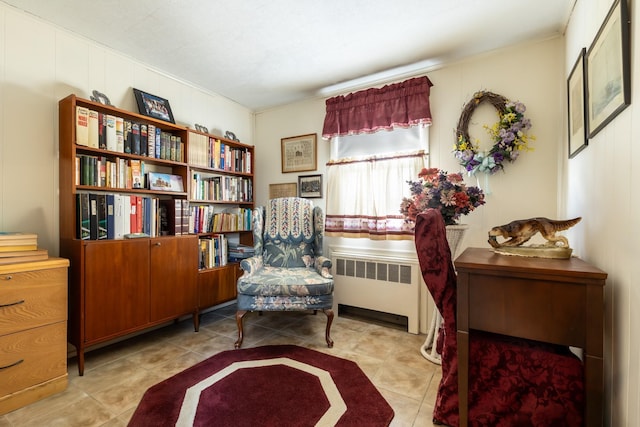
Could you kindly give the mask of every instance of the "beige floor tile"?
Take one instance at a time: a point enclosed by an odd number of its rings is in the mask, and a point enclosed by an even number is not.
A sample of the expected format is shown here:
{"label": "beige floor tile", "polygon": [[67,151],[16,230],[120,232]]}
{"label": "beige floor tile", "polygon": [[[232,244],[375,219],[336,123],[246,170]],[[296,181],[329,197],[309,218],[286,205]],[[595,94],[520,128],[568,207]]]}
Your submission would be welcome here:
{"label": "beige floor tile", "polygon": [[[233,350],[237,334],[235,315],[235,304],[201,314],[199,332],[194,331],[192,319],[187,317],[176,323],[169,323],[163,327],[86,353],[85,376],[78,376],[76,357],[69,360],[69,387],[65,391],[0,417],[0,427],[60,426],[69,427],[125,427],[146,390],[153,385],[222,351]],[[325,340],[326,316],[320,312],[315,315],[311,313],[285,312],[281,313],[250,313],[245,316],[243,348],[274,344],[290,344],[303,346],[356,362],[379,390],[395,411],[392,427],[430,427],[437,386],[441,378],[440,367],[429,362],[420,354],[420,347],[426,336],[410,334],[395,327],[386,327],[357,318],[335,315],[330,334],[336,344],[329,349]]]}

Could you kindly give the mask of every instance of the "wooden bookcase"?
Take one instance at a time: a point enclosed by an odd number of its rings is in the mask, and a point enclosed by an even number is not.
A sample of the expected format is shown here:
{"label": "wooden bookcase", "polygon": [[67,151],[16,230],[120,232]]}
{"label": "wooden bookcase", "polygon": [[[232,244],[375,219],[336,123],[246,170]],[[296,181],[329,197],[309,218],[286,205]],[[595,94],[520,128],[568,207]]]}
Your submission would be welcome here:
{"label": "wooden bookcase", "polygon": [[[77,349],[79,374],[84,374],[84,353],[90,347],[188,315],[193,316],[194,330],[198,331],[200,310],[234,299],[236,282],[239,272],[238,263],[201,269],[199,239],[221,235],[251,245],[252,237],[250,229],[194,232],[193,219],[187,215],[196,206],[210,206],[211,210],[253,209],[253,196],[240,200],[215,200],[197,198],[192,183],[195,173],[242,181],[253,190],[253,146],[194,131],[184,127],[71,95],[59,101],[60,255],[70,260],[69,279],[68,341]],[[80,194],[90,194],[101,201],[101,195],[139,196],[148,200],[147,206],[182,206],[183,219],[176,219],[160,234],[160,219],[157,213],[144,218],[151,225],[145,229],[150,237],[124,238],[116,235],[92,234],[89,239],[83,238],[78,218],[78,199]],[[154,128],[178,141],[173,157],[156,158],[150,145],[146,153],[122,152],[120,147],[114,151],[114,145],[96,144],[94,138],[87,146],[75,129],[78,107],[122,119],[149,129]],[[140,177],[144,180],[146,171],[180,177],[184,189],[175,191],[151,190],[147,184],[134,189],[131,180],[117,180],[118,173],[103,172],[102,178],[88,178],[80,164],[88,159],[101,164],[144,164]],[[217,140],[244,155],[243,169],[224,169],[203,163],[202,138]],[[100,166],[91,169],[99,174]]]}

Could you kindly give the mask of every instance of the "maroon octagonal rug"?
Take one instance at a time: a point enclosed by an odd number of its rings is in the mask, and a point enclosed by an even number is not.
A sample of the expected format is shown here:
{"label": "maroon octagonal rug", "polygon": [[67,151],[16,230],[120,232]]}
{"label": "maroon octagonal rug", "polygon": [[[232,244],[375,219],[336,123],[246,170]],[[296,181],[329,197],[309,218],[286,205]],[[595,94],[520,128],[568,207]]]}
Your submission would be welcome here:
{"label": "maroon octagonal rug", "polygon": [[393,410],[356,363],[317,351],[291,345],[277,345],[226,351],[220,353],[157,384],[146,391],[129,423],[130,427],[177,426],[269,427],[340,426],[387,427],[395,415]]}

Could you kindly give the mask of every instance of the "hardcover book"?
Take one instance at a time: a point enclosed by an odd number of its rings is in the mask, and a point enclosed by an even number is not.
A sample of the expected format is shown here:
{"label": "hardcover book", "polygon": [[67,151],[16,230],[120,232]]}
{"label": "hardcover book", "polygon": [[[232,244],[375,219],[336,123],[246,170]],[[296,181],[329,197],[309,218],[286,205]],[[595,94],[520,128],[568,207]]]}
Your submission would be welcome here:
{"label": "hardcover book", "polygon": [[76,106],[76,145],[88,146],[89,136],[89,130],[88,126],[89,116],[89,109],[81,106]]}
{"label": "hardcover book", "polygon": [[111,115],[105,115],[106,125],[106,144],[107,150],[113,151],[117,151],[117,121],[115,116]]}
{"label": "hardcover book", "polygon": [[89,193],[89,227],[90,235],[89,240],[98,240],[98,206],[97,195],[94,193]]}
{"label": "hardcover book", "polygon": [[85,240],[90,240],[90,216],[89,199],[89,195],[85,193],[76,194],[76,235],[78,239]]}
{"label": "hardcover book", "polygon": [[108,239],[107,208],[107,202],[105,194],[96,194],[97,208],[97,222],[98,228],[97,239],[99,240]]}
{"label": "hardcover book", "polygon": [[94,148],[99,148],[99,123],[98,112],[93,110],[89,110],[88,115],[88,146]]}
{"label": "hardcover book", "polygon": [[116,141],[116,145],[114,151],[122,153],[124,152],[124,119],[120,117],[115,117]]}

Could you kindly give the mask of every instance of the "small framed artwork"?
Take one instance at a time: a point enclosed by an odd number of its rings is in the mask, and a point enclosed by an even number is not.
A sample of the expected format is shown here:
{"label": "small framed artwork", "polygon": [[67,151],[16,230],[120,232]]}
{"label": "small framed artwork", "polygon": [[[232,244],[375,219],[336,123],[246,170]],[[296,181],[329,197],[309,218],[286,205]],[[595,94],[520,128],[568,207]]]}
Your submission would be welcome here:
{"label": "small framed artwork", "polygon": [[298,179],[299,197],[306,198],[322,198],[322,175],[307,175],[305,176],[299,176]]}
{"label": "small framed artwork", "polygon": [[269,198],[271,199],[283,197],[297,197],[297,185],[294,181],[294,183],[269,184]]}
{"label": "small framed artwork", "polygon": [[615,0],[604,22],[600,28],[586,55],[587,117],[588,137],[592,138],[630,104],[630,61],[629,20],[626,0]]}
{"label": "small framed artwork", "polygon": [[317,134],[309,134],[281,139],[281,165],[282,173],[313,171],[317,170]]}
{"label": "small framed artwork", "polygon": [[588,145],[586,129],[585,90],[585,83],[584,74],[586,48],[582,48],[580,53],[567,81],[568,97],[568,137],[569,159],[575,156]]}
{"label": "small framed artwork", "polygon": [[148,183],[149,189],[159,191],[184,192],[184,188],[182,178],[181,176],[163,173],[149,172],[148,175]]}
{"label": "small framed artwork", "polygon": [[142,91],[134,88],[134,92],[138,108],[140,114],[157,119],[173,123],[175,123],[172,111],[168,100]]}

